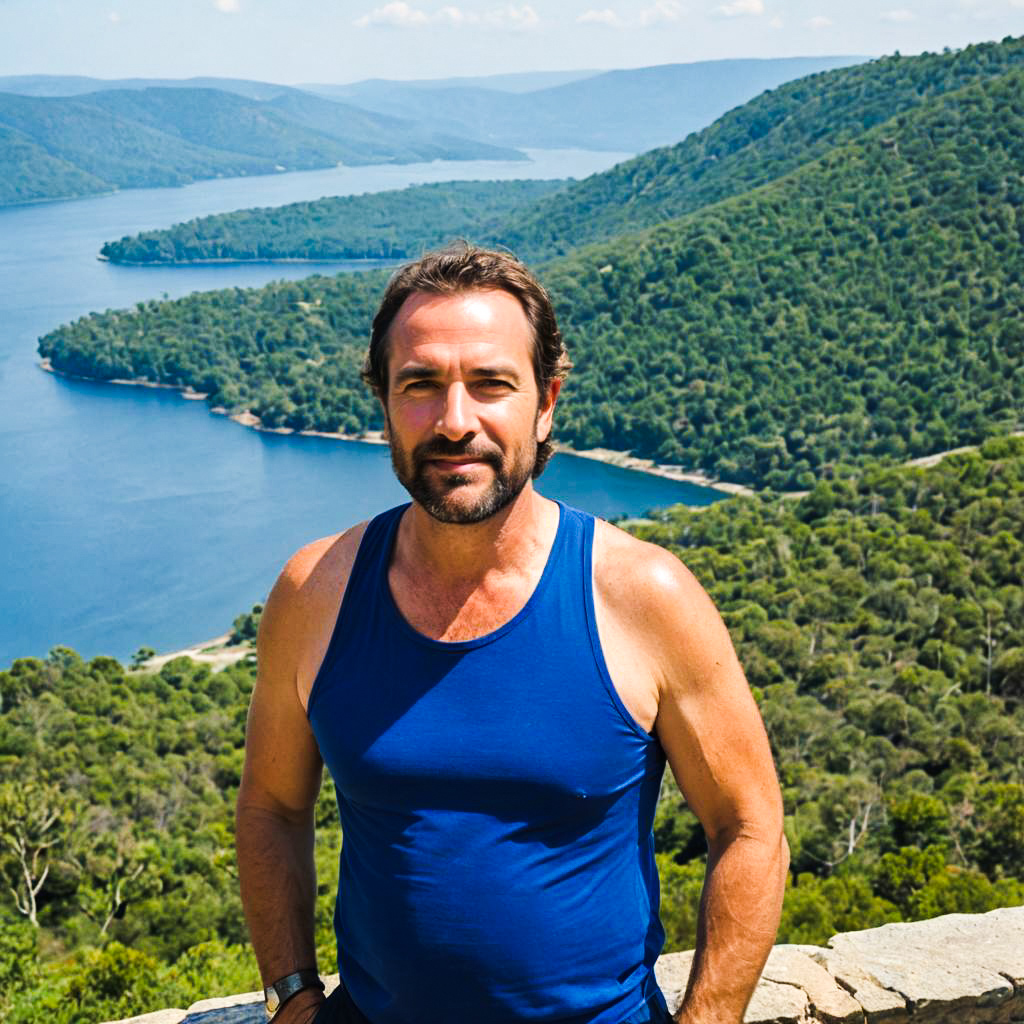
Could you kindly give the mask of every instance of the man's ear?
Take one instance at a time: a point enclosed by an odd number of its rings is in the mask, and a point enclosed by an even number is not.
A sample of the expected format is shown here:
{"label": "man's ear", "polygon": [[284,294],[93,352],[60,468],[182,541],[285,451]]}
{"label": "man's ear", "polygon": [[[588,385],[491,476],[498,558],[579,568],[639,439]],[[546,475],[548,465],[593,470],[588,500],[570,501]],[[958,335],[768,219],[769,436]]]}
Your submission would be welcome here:
{"label": "man's ear", "polygon": [[383,440],[390,441],[389,432],[389,419],[385,403],[378,395],[377,399],[380,406],[384,425],[381,430],[381,437]]}
{"label": "man's ear", "polygon": [[536,440],[541,443],[551,436],[553,415],[562,384],[562,379],[554,378],[549,384],[539,406],[536,427]]}

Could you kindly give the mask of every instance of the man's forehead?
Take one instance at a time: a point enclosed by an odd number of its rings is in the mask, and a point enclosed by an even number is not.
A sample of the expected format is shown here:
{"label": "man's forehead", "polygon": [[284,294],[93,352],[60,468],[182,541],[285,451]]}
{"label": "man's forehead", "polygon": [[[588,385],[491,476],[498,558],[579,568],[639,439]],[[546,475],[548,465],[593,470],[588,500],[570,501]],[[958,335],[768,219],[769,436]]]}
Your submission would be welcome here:
{"label": "man's forehead", "polygon": [[467,332],[496,338],[503,335],[530,337],[530,326],[519,300],[509,292],[497,289],[475,289],[448,294],[439,294],[428,292],[413,292],[403,303],[396,315],[389,334],[394,337],[400,334],[422,335],[428,332],[440,335]]}

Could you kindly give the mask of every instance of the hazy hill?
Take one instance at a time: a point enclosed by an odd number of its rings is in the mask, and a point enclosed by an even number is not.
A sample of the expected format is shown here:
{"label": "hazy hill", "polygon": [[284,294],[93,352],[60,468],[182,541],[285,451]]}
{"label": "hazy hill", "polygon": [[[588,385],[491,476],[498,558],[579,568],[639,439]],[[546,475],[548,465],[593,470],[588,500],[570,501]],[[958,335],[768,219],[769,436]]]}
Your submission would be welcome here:
{"label": "hazy hill", "polygon": [[[1024,199],[1024,74],[1022,69],[930,99],[771,184],[649,229],[592,246],[540,268],[556,302],[575,365],[560,411],[556,436],[581,448],[603,446],[697,467],[727,479],[776,487],[809,487],[824,470],[840,472],[868,457],[909,458],[965,444],[1018,427],[1024,405],[1024,259],[1020,245]],[[60,369],[96,378],[145,377],[209,392],[211,404],[254,411],[268,426],[354,431],[379,426],[379,412],[357,379],[360,354],[382,280],[370,275],[275,285],[261,291],[218,293],[85,318],[42,339],[40,350]],[[328,376],[318,368],[326,358],[334,369]]]}
{"label": "hazy hill", "polygon": [[669,65],[600,73],[580,80],[518,94],[452,82],[433,89],[428,84],[373,80],[339,88],[331,93],[370,110],[415,118],[444,130],[503,144],[543,148],[580,148],[637,152],[680,139],[766,89],[822,69],[848,65],[863,59],[858,57],[819,57],[764,60],[729,60]]}
{"label": "hazy hill", "polygon": [[22,132],[0,123],[0,152],[4,153],[3,161],[4,174],[0,182],[0,203],[23,203],[56,196],[83,195],[105,191],[110,187],[103,180],[65,160],[51,155],[45,149]]}
{"label": "hazy hill", "polygon": [[132,121],[92,103],[84,103],[77,99],[39,98],[0,94],[0,126],[12,129],[51,156],[95,178],[94,186],[82,181],[81,190],[48,192],[46,182],[38,179],[32,166],[23,166],[21,178],[13,178],[12,153],[5,147],[0,154],[0,202],[22,201],[27,192],[30,198],[39,199],[110,190],[116,187],[164,186],[181,184],[204,177],[273,172],[275,162],[265,156],[261,159],[246,154],[215,151],[172,136],[150,124]]}
{"label": "hazy hill", "polygon": [[[202,178],[324,167],[342,163],[408,162],[438,159],[513,159],[522,155],[517,151],[464,139],[432,136],[411,121],[370,113],[297,92],[269,101],[258,101],[215,89],[148,88],[139,90],[105,90],[69,98],[43,98],[0,93],[0,126],[8,129],[9,146],[0,144],[0,204],[66,196],[125,187],[176,185]],[[26,140],[41,148],[50,157],[79,170],[80,174],[55,175],[50,161],[43,161],[38,169],[24,158]]]}
{"label": "hazy hill", "polygon": [[[599,69],[586,70],[510,73],[482,76],[465,76],[440,79],[414,79],[402,80],[401,84],[406,87],[435,89],[448,88],[476,87],[503,92],[518,93],[528,92],[589,78],[602,73]],[[343,97],[350,94],[353,88],[371,87],[371,84],[392,81],[383,79],[366,79],[352,84],[332,84],[324,83],[302,84],[299,88],[331,97]],[[0,79],[1,87],[4,79]]]}
{"label": "hazy hill", "polygon": [[152,88],[216,89],[259,100],[269,99],[292,88],[284,85],[241,79],[210,77],[197,77],[185,79],[141,78],[103,79],[85,76],[43,75],[23,75],[19,76],[0,76],[0,91],[30,96],[49,97],[64,97],[109,90],[138,90]]}
{"label": "hazy hill", "polygon": [[[141,89],[157,87],[176,88],[210,88],[235,93],[254,99],[270,99],[284,92],[300,90],[342,100],[353,86],[326,83],[291,85],[250,80],[209,76],[180,79],[154,78],[135,78],[105,79],[83,76],[37,74],[30,75],[0,76],[0,91],[33,96],[69,96],[106,90]],[[592,69],[586,70],[512,73],[483,76],[404,80],[402,84],[409,87],[439,88],[468,86],[513,93],[528,92],[594,76],[602,71]],[[385,80],[373,79],[354,84],[362,86],[371,81],[379,82]]]}

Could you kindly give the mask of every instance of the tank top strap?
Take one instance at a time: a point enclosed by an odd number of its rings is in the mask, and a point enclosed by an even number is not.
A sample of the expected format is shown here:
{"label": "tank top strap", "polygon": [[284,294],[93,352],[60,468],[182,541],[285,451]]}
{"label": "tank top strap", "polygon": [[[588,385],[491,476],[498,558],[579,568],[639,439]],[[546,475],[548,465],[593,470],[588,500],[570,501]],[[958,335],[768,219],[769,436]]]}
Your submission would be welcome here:
{"label": "tank top strap", "polygon": [[347,636],[363,627],[363,620],[373,609],[381,573],[386,578],[395,533],[409,502],[376,515],[368,524],[360,541],[328,647],[312,687],[307,705],[307,717],[323,688],[320,681],[329,676]]}

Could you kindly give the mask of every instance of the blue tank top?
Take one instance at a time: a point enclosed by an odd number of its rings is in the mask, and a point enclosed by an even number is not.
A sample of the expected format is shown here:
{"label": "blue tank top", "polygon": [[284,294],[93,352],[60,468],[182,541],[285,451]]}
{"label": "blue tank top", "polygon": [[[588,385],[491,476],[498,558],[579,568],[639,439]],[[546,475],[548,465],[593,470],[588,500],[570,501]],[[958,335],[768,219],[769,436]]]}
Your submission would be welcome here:
{"label": "blue tank top", "polygon": [[498,630],[466,642],[438,642],[415,631],[398,611],[388,586],[388,568],[403,505],[373,519],[363,535],[331,641],[308,701],[311,726],[336,788],[343,833],[335,922],[341,978],[357,1006],[373,1024],[511,1024],[530,1021],[564,1024],[618,1024],[640,1008],[655,989],[653,966],[664,941],[651,827],[665,761],[661,745],[631,717],[612,685],[598,640],[591,585],[594,518],[561,504],[558,531],[542,576],[524,608]]}

